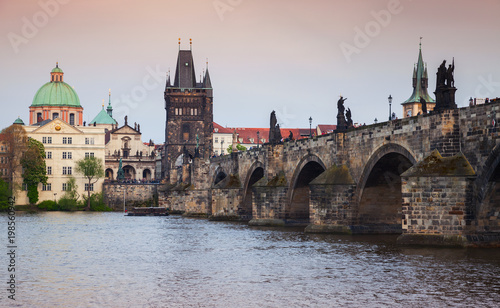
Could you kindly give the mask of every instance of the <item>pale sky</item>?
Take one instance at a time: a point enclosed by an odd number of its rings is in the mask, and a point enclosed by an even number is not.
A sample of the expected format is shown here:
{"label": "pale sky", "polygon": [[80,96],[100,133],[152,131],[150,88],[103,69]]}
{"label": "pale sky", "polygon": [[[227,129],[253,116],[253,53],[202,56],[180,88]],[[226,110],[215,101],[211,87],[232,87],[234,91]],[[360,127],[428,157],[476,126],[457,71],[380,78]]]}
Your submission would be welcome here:
{"label": "pale sky", "polygon": [[344,106],[351,109],[354,122],[370,124],[375,119],[386,121],[389,115],[388,96],[394,97],[392,110],[402,117],[401,103],[412,95],[412,70],[418,56],[419,42],[422,36],[422,53],[429,70],[429,93],[434,97],[436,70],[442,61],[455,59],[456,102],[460,106],[466,106],[469,97],[500,97],[500,26],[498,22],[499,0],[468,1],[460,0],[431,1],[391,0],[309,0],[143,0],[0,0],[0,101],[3,107],[0,116],[0,127],[8,127],[18,116],[28,124],[29,107],[37,90],[49,80],[50,72],[58,61],[66,82],[75,88],[84,109],[84,120],[90,122],[100,110],[103,99],[108,102],[108,89],[111,88],[115,119],[123,126],[123,116],[128,115],[129,123],[140,123],[144,141],[164,142],[165,116],[163,95],[167,70],[174,76],[178,49],[178,38],[182,38],[181,47],[188,50],[191,37],[196,73],[199,77],[208,62],[214,93],[214,121],[224,126],[255,127],[268,127],[270,111],[275,110],[281,127],[309,127],[308,117],[313,117],[313,124],[336,124],[336,103],[340,94],[348,98]]}

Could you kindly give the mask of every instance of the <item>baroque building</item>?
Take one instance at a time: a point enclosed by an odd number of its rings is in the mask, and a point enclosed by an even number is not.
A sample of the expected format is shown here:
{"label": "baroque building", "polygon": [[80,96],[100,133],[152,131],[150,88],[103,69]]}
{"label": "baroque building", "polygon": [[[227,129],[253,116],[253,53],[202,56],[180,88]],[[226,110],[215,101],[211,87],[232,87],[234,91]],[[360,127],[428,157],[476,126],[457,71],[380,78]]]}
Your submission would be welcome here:
{"label": "baroque building", "polygon": [[175,75],[173,85],[168,75],[164,94],[166,115],[164,155],[162,155],[162,177],[169,181],[171,180],[171,172],[181,165],[183,161],[188,161],[195,157],[207,159],[213,154],[212,138],[213,130],[213,91],[207,66],[204,76],[197,83],[192,54],[192,50],[180,50],[180,41]]}
{"label": "baroque building", "polygon": [[418,115],[423,113],[422,108],[421,102],[421,98],[425,100],[426,104],[427,112],[432,111],[436,104],[435,100],[428,94],[428,78],[427,67],[423,61],[421,47],[421,43],[420,43],[418,60],[414,67],[412,80],[413,82],[413,93],[409,99],[402,103],[403,109],[403,117],[409,117]]}
{"label": "baroque building", "polygon": [[64,72],[58,67],[58,63],[56,63],[56,67],[50,73],[51,76],[50,81],[43,85],[37,92],[29,109],[29,126],[39,122],[50,119],[60,118],[71,125],[82,126],[83,122],[83,108],[80,104],[78,96],[74,89],[69,85],[63,81]]}
{"label": "baroque building", "polygon": [[135,122],[132,128],[128,122],[128,117],[125,115],[123,126],[115,128],[106,132],[106,147],[105,170],[105,176],[106,180],[115,180],[118,173],[120,161],[121,160],[125,178],[126,181],[150,181],[155,178],[156,168],[156,162],[155,160],[156,154],[154,142],[144,143],[141,138],[140,125]]}
{"label": "baroque building", "polygon": [[[101,127],[83,127],[83,109],[76,91],[69,85],[63,81],[63,71],[57,65],[50,73],[51,79],[37,91],[29,108],[29,125],[23,126],[28,136],[41,142],[45,148],[45,158],[48,180],[46,185],[39,184],[39,201],[50,200],[56,200],[62,196],[68,188],[67,183],[71,177],[75,177],[78,195],[86,195],[88,190],[97,193],[101,192],[104,178],[89,186],[88,181],[84,176],[75,172],[76,161],[90,156],[101,158],[104,164],[105,152],[105,129]],[[27,192],[23,190],[16,190],[16,203],[23,204],[28,204]],[[21,175],[16,173],[15,183],[20,188],[23,181]],[[19,118],[14,124],[25,125]]]}

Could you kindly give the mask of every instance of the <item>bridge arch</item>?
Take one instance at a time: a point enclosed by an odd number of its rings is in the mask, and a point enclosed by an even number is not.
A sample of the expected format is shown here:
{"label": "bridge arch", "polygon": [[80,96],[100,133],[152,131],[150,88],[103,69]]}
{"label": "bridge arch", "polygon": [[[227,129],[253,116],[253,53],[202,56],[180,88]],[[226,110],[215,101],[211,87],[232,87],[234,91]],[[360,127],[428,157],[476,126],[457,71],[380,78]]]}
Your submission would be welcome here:
{"label": "bridge arch", "polygon": [[252,192],[251,187],[264,176],[264,164],[256,160],[249,169],[245,178],[243,189],[243,199],[239,209],[239,215],[242,220],[252,220]]}
{"label": "bridge arch", "polygon": [[415,164],[416,160],[412,154],[404,147],[398,144],[393,143],[380,146],[371,156],[366,164],[360,177],[356,190],[356,194],[357,206],[354,217],[353,224],[375,229],[370,232],[391,233],[397,233],[401,232],[401,217],[402,203],[401,180],[401,174]]}
{"label": "bridge arch", "polygon": [[227,174],[222,167],[219,166],[216,170],[213,176],[212,182],[213,186],[214,186],[227,177]]}
{"label": "bridge arch", "polygon": [[500,208],[500,145],[498,143],[492,151],[485,162],[484,166],[475,182],[474,189],[476,208],[475,208],[477,215],[473,215],[477,217],[478,227],[485,229],[477,231],[500,231],[500,215],[498,215]]}
{"label": "bridge arch", "polygon": [[300,223],[309,223],[310,212],[309,197],[310,196],[309,183],[315,178],[325,171],[326,167],[322,160],[318,156],[309,154],[301,159],[297,165],[291,179],[288,195],[285,218]]}

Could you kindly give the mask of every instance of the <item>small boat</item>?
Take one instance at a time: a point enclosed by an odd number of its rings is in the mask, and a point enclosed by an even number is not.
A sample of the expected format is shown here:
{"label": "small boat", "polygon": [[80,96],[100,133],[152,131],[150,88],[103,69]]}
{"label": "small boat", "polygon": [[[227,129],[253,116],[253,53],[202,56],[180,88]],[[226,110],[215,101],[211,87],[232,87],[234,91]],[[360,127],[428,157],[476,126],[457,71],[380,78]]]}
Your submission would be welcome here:
{"label": "small boat", "polygon": [[169,212],[167,208],[161,207],[134,207],[133,209],[127,212],[126,216],[169,216]]}

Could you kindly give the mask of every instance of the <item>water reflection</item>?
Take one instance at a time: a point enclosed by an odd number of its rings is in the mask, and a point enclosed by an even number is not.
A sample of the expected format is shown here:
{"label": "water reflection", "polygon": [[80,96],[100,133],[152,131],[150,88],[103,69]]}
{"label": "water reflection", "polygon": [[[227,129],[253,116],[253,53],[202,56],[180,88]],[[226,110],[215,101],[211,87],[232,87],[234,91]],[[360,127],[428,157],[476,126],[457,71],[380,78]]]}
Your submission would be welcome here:
{"label": "water reflection", "polygon": [[[350,236],[305,234],[299,229],[290,229],[251,227],[238,223],[216,222],[178,217],[126,217],[119,213],[45,213],[34,215],[18,215],[20,257],[19,264],[18,307],[277,307],[332,307],[336,306],[367,307],[405,306],[412,307],[496,307],[500,297],[500,250],[414,248],[395,246],[395,236]],[[5,216],[0,216],[0,224],[6,225]],[[3,269],[6,259],[1,259]]]}

